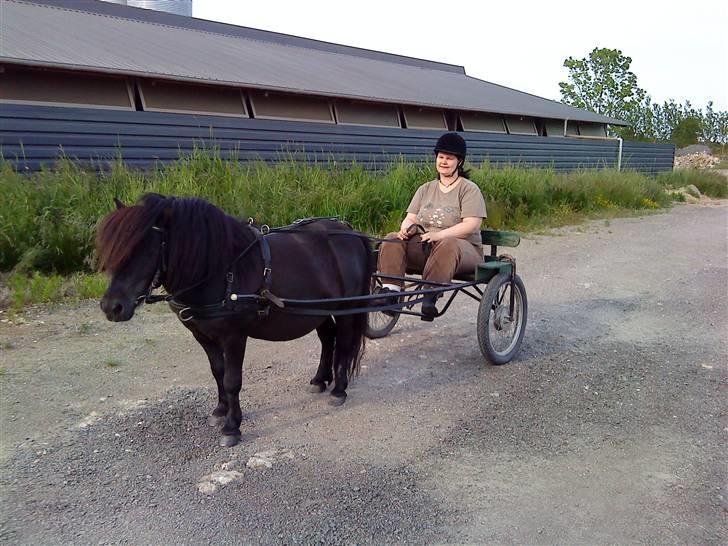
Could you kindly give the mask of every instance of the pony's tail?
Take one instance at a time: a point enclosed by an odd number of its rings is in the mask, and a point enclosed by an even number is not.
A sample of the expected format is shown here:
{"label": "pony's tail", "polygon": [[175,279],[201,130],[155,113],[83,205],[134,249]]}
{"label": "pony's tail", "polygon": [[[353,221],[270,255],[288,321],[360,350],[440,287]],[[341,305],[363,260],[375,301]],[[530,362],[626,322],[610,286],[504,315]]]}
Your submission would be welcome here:
{"label": "pony's tail", "polygon": [[361,360],[365,352],[366,338],[365,333],[367,326],[367,313],[353,315],[352,320],[352,333],[353,341],[352,346],[351,361],[348,372],[349,378],[353,375],[359,375],[361,368]]}
{"label": "pony's tail", "polygon": [[[365,352],[366,345],[367,313],[353,315],[352,328],[353,343],[351,359],[351,363],[349,367],[349,378],[353,375],[359,375],[361,368],[361,360]],[[360,239],[364,247],[366,254],[365,268],[363,268],[362,274],[360,295],[369,295],[371,288],[371,284],[372,274],[376,271],[377,261],[377,257],[371,246],[369,239],[365,236],[361,236]]]}

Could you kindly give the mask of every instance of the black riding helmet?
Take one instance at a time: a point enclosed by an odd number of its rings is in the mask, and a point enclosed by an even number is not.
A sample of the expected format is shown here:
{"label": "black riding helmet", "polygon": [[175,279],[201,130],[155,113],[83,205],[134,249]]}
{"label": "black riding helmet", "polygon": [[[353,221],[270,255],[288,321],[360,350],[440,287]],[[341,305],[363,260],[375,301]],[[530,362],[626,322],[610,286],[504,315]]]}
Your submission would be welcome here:
{"label": "black riding helmet", "polygon": [[456,171],[461,176],[468,176],[468,172],[464,170],[463,166],[466,155],[467,149],[466,141],[457,132],[449,132],[440,136],[435,146],[434,151],[435,155],[441,152],[455,155],[458,159],[458,164],[449,176],[454,175]]}
{"label": "black riding helmet", "polygon": [[434,149],[434,153],[442,152],[451,154],[456,156],[463,162],[466,156],[467,148],[466,142],[457,132],[450,132],[442,135],[438,139]]}

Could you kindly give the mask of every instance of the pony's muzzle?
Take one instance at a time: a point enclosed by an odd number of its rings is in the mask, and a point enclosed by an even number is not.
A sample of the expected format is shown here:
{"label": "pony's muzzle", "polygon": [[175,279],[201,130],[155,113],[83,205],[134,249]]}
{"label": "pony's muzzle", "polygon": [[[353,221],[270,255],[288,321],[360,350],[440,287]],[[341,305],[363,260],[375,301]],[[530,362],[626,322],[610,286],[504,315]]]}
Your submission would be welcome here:
{"label": "pony's muzzle", "polygon": [[109,297],[105,295],[102,299],[100,305],[108,320],[113,322],[126,321],[130,320],[133,316],[135,307],[134,302],[124,302],[121,298]]}

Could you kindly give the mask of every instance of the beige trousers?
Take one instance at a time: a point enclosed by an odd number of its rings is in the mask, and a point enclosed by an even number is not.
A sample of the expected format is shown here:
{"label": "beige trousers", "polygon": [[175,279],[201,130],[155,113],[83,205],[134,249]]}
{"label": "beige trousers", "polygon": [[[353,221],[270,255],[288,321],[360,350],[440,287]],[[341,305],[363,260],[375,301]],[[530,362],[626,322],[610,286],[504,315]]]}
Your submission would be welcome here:
{"label": "beige trousers", "polygon": [[[445,283],[450,282],[455,275],[474,272],[476,265],[483,261],[483,255],[473,244],[463,239],[455,238],[448,238],[432,243],[429,258],[425,254],[420,235],[415,235],[404,241],[397,239],[397,232],[387,234],[386,239],[397,242],[382,242],[379,248],[378,271],[384,275],[403,276],[408,270],[422,272],[422,279]],[[398,282],[384,280],[393,284],[402,284]]]}

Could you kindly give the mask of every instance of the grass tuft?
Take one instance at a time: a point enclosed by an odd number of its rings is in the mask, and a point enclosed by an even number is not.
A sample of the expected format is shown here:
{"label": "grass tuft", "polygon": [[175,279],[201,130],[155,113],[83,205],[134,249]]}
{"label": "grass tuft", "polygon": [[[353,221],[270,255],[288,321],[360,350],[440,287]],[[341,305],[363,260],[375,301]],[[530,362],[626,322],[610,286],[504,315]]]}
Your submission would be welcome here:
{"label": "grass tuft", "polygon": [[111,358],[107,358],[109,359],[104,360],[103,365],[107,368],[114,369],[119,367],[123,364],[120,360]]}

